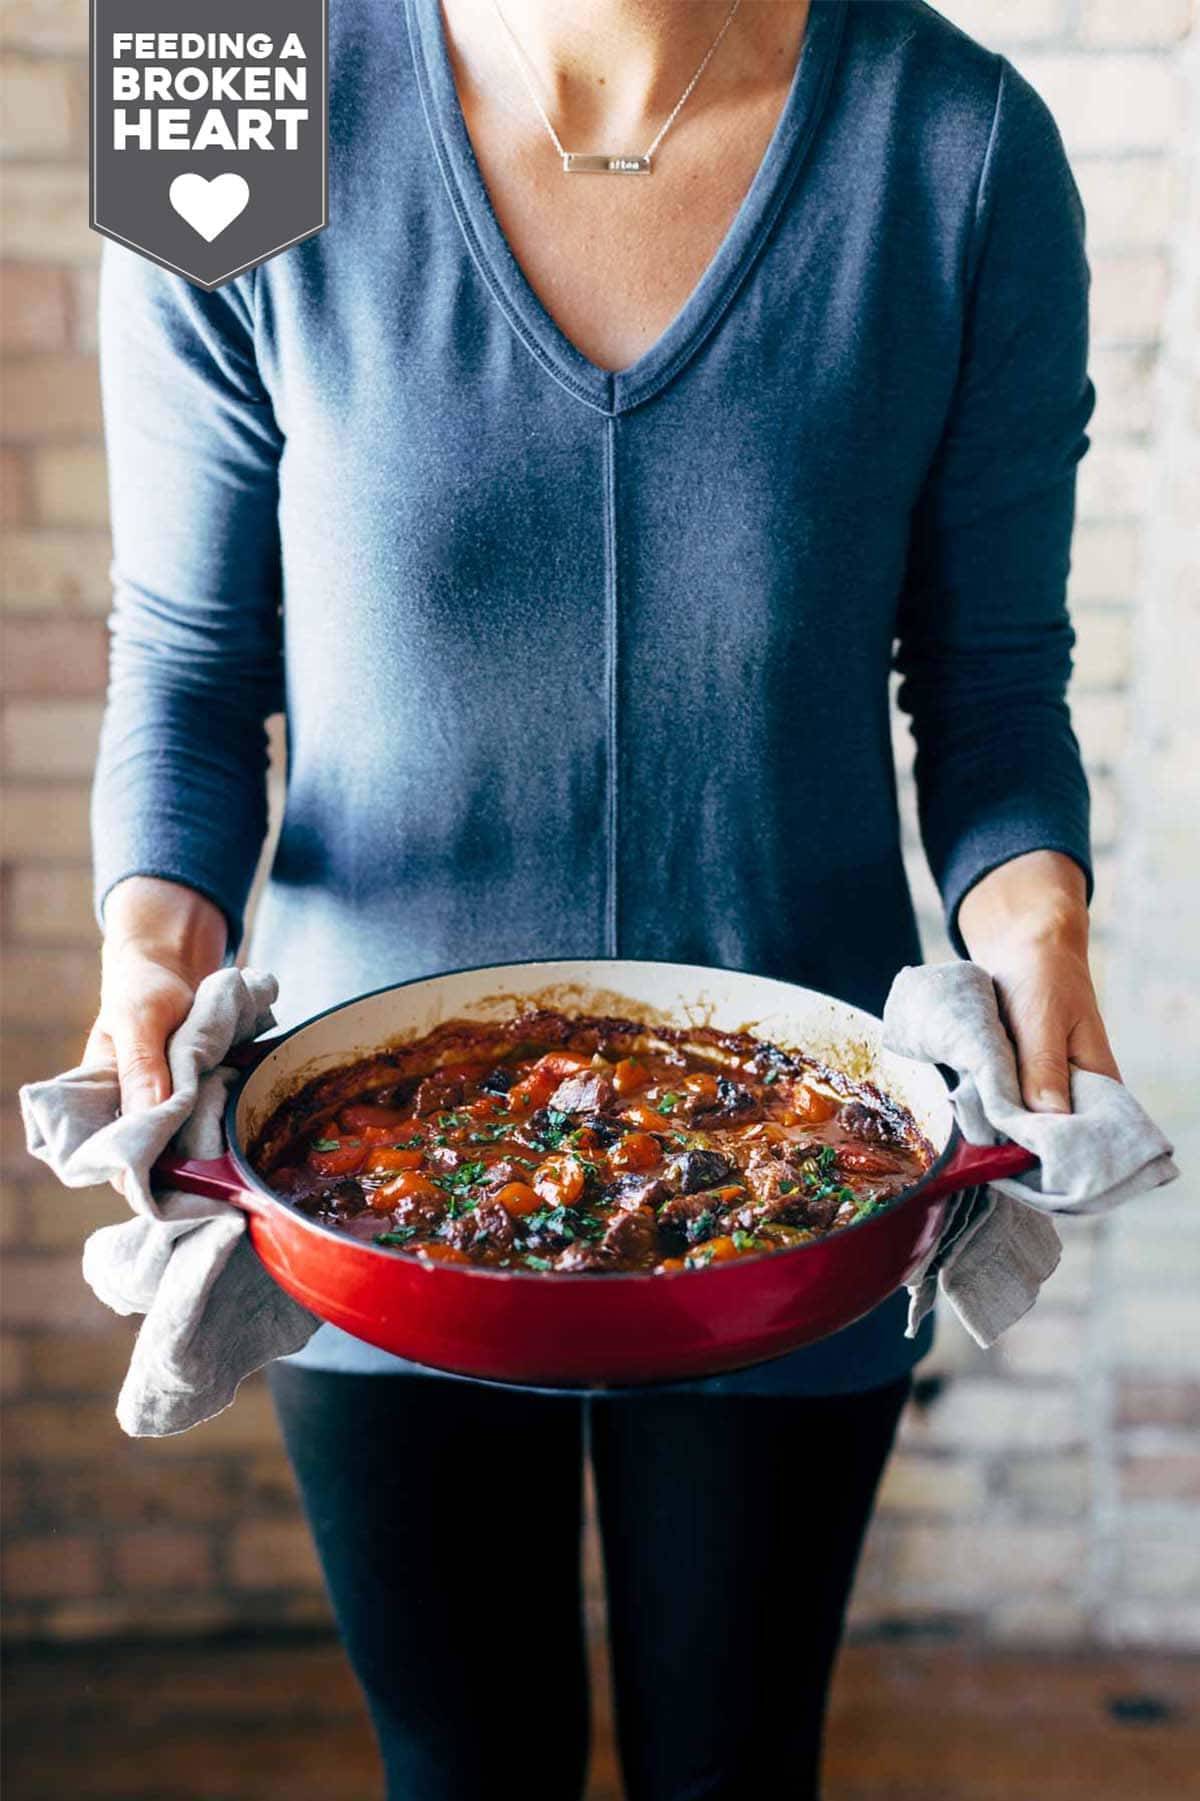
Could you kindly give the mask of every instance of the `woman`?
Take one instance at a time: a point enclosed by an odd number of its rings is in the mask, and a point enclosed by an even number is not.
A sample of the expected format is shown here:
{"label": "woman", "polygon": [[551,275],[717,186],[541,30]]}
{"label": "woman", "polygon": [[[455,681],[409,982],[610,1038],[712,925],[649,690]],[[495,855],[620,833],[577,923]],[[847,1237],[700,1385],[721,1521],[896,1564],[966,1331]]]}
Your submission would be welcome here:
{"label": "woman", "polygon": [[[278,973],[284,1021],[393,980],[490,960],[625,955],[742,967],[825,989],[877,1011],[898,968],[920,955],[900,849],[887,711],[893,647],[916,737],[923,837],[956,943],[996,975],[1031,1107],[1067,1109],[1070,1064],[1115,1072],[1087,969],[1088,795],[1064,699],[1072,639],[1064,603],[1075,472],[1090,411],[1081,210],[1053,123],[1014,70],[918,4],[615,0],[344,0],[333,16],[330,228],[212,294],[106,248],[101,337],[116,550],[112,685],[95,796],[97,896],[105,928],[103,1001],[93,1040],[115,1058],[131,1109],[165,1093],[164,1045],[203,975],[235,950],[264,826],[264,717],[286,711],[290,781],[283,830],[254,930],[252,960]],[[325,1328],[271,1379],[348,1651],[370,1701],[393,1797],[577,1796],[588,1720],[577,1580],[581,1466],[588,1440],[603,1530],[622,1756],[630,1800],[816,1794],[824,1694],[871,1499],[928,1329],[906,1341],[902,1295],[828,1342],[736,1376],[593,1402],[438,1378]],[[563,149],[635,168],[575,177]]]}

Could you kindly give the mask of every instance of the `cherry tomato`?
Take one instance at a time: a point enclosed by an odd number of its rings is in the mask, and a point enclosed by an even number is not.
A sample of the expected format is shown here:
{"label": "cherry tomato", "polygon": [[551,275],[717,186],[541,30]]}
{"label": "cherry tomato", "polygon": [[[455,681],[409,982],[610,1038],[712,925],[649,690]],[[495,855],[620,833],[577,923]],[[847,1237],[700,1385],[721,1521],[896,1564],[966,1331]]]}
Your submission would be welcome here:
{"label": "cherry tomato", "polygon": [[638,1092],[649,1086],[651,1078],[645,1066],[635,1059],[627,1058],[617,1062],[613,1076],[614,1089],[618,1096],[627,1096]]}
{"label": "cherry tomato", "polygon": [[497,1191],[495,1198],[512,1217],[525,1217],[536,1211],[544,1204],[537,1192],[528,1184],[519,1181],[506,1184]]}
{"label": "cherry tomato", "polygon": [[343,1107],[338,1118],[348,1133],[365,1133],[376,1127],[392,1128],[412,1123],[412,1113],[404,1108],[369,1104],[355,1104]]}
{"label": "cherry tomato", "polygon": [[743,1254],[734,1241],[732,1237],[723,1235],[709,1240],[701,1247],[704,1252],[709,1254],[707,1260],[716,1262],[734,1259]]}
{"label": "cherry tomato", "polygon": [[336,1147],[324,1150],[309,1149],[308,1160],[310,1168],[323,1177],[336,1178],[354,1174],[361,1168],[367,1154],[367,1147],[357,1140],[345,1140],[337,1143]]}
{"label": "cherry tomato", "polygon": [[553,1155],[543,1160],[533,1175],[533,1185],[538,1195],[547,1205],[570,1207],[582,1197],[585,1185],[585,1172],[575,1159],[564,1155]]}
{"label": "cherry tomato", "polygon": [[650,1169],[662,1159],[662,1150],[657,1140],[645,1131],[634,1131],[624,1136],[609,1152],[609,1162],[616,1169],[627,1171],[641,1171]]}
{"label": "cherry tomato", "polygon": [[667,1117],[648,1105],[637,1103],[624,1110],[623,1116],[625,1120],[647,1131],[655,1131],[668,1132],[674,1129],[673,1122]]}
{"label": "cherry tomato", "polygon": [[708,1072],[698,1071],[685,1076],[680,1086],[690,1094],[708,1101],[715,1101],[718,1097],[718,1082],[716,1076]]}
{"label": "cherry tomato", "polygon": [[374,1211],[389,1212],[403,1199],[444,1202],[445,1198],[442,1190],[426,1177],[413,1170],[405,1170],[373,1192],[370,1197],[370,1205]]}
{"label": "cherry tomato", "polygon": [[779,1117],[787,1124],[819,1124],[835,1116],[841,1104],[838,1100],[802,1083],[793,1083]]}
{"label": "cherry tomato", "polygon": [[369,1152],[366,1161],[366,1169],[368,1173],[398,1172],[419,1168],[425,1154],[419,1149],[400,1149],[391,1147],[375,1149]]}
{"label": "cherry tomato", "polygon": [[548,1070],[535,1067],[528,1075],[510,1089],[508,1097],[510,1113],[524,1114],[544,1106],[559,1085],[560,1078]]}
{"label": "cherry tomato", "polygon": [[468,1264],[470,1260],[466,1253],[456,1247],[438,1242],[433,1243],[423,1243],[415,1247],[419,1256],[424,1260],[457,1264]]}

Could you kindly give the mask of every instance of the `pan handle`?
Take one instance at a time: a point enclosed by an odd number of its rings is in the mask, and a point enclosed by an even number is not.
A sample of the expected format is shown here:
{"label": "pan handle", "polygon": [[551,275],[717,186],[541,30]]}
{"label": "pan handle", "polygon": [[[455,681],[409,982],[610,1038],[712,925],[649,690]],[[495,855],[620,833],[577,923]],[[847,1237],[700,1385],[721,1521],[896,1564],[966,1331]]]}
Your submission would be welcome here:
{"label": "pan handle", "polygon": [[168,1153],[159,1158],[151,1169],[151,1183],[154,1188],[171,1188],[203,1196],[225,1200],[248,1210],[252,1208],[252,1197],[231,1155],[227,1152],[214,1159],[186,1158]]}
{"label": "pan handle", "polygon": [[1038,1158],[1022,1146],[1009,1141],[989,1146],[974,1145],[960,1138],[948,1162],[921,1191],[927,1199],[938,1199],[949,1193],[986,1184],[996,1179],[1017,1177],[1037,1167]]}

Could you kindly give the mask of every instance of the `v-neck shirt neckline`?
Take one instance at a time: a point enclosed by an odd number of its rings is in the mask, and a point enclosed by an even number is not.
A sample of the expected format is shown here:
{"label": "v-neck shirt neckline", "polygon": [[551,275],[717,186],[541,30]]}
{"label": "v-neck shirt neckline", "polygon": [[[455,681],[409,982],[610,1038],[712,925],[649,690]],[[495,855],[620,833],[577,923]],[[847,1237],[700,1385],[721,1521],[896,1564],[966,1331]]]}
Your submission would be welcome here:
{"label": "v-neck shirt neckline", "polygon": [[512,328],[541,366],[576,398],[606,414],[620,414],[652,397],[695,354],[732,302],[788,194],[821,118],[843,33],[845,0],[812,0],[804,38],[784,103],[755,175],[712,259],[665,330],[633,363],[618,371],[607,371],[583,354],[543,306],[514,254],[495,211],[474,152],[453,73],[440,0],[405,0],[418,86],[430,138],[457,219],[478,269]]}

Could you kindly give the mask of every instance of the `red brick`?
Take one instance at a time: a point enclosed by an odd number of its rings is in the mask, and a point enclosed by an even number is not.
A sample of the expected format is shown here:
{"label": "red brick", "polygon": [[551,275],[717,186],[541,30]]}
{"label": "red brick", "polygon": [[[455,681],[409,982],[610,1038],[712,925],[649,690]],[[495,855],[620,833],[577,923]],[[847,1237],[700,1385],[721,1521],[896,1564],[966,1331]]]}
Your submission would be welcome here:
{"label": "red brick", "polygon": [[5,691],[15,694],[52,696],[83,695],[93,696],[104,691],[107,671],[107,633],[100,620],[10,618],[0,626],[0,673]]}
{"label": "red brick", "polygon": [[29,1340],[29,1385],[32,1392],[109,1397],[113,1405],[128,1368],[138,1321],[126,1321],[106,1312],[104,1329],[83,1337],[60,1332],[39,1334]]}
{"label": "red brick", "polygon": [[89,185],[86,165],[8,165],[0,197],[3,207],[3,241],[10,256],[39,264],[91,264],[98,260],[100,237],[89,229]]}
{"label": "red brick", "polygon": [[116,1580],[121,1588],[167,1591],[204,1588],[214,1581],[210,1540],[201,1533],[164,1528],[144,1528],[135,1533],[118,1538],[113,1549]]}
{"label": "red brick", "polygon": [[1200,1428],[1200,1382],[1182,1377],[1147,1378],[1122,1379],[1118,1384],[1116,1415],[1118,1424],[1123,1427],[1155,1425],[1189,1428]]}
{"label": "red brick", "polygon": [[81,950],[38,948],[23,948],[19,954],[9,953],[4,966],[3,1017],[18,1025],[38,1026],[50,1017],[55,1023],[89,1027],[96,1010],[98,990],[98,957]]}
{"label": "red brick", "polygon": [[5,434],[8,441],[42,443],[57,440],[75,441],[99,436],[102,426],[97,368],[94,357],[71,352],[30,356],[9,360],[5,370]]}
{"label": "red brick", "polygon": [[40,782],[21,784],[9,782],[5,786],[3,807],[0,811],[0,842],[6,859],[55,862],[70,858],[85,859],[90,855],[89,792],[87,786]]}
{"label": "red brick", "polygon": [[44,943],[94,945],[99,937],[93,911],[91,873],[86,866],[47,865],[24,865],[10,871],[6,886],[5,907],[9,934],[13,939]]}
{"label": "red brick", "polygon": [[3,23],[4,43],[11,48],[51,53],[74,52],[86,54],[88,46],[88,9],[79,7],[78,0],[6,0]]}
{"label": "red brick", "polygon": [[39,523],[61,526],[106,527],[108,523],[107,475],[103,451],[98,447],[63,446],[34,449],[31,453],[31,476],[35,517]]}
{"label": "red brick", "polygon": [[238,1527],[233,1536],[231,1547],[231,1571],[234,1582],[240,1588],[265,1590],[302,1587],[316,1588],[320,1587],[320,1571],[307,1527],[300,1522],[272,1522],[249,1522]]}
{"label": "red brick", "polygon": [[10,1253],[6,1258],[2,1300],[5,1323],[10,1327],[88,1333],[106,1329],[112,1316],[95,1297],[81,1275],[79,1256]]}
{"label": "red brick", "polygon": [[32,478],[28,460],[21,451],[5,448],[0,450],[0,522],[6,527],[25,524],[31,519],[34,504]]}
{"label": "red brick", "polygon": [[102,1462],[122,1450],[126,1442],[117,1422],[111,1400],[44,1400],[18,1402],[8,1408],[5,1425],[5,1465],[28,1463],[47,1465],[63,1462],[75,1464],[93,1459]]}
{"label": "red brick", "polygon": [[94,266],[73,271],[70,278],[72,295],[73,339],[77,349],[94,355],[98,347],[98,271]]}
{"label": "red brick", "polygon": [[43,529],[9,533],[0,562],[0,573],[5,607],[14,612],[42,612],[60,609],[77,609],[105,615],[111,606],[111,542],[105,531]]}
{"label": "red brick", "polygon": [[70,68],[58,60],[6,54],[0,61],[0,75],[6,94],[3,133],[3,149],[6,157],[54,158],[68,154],[73,147],[73,83]]}
{"label": "red brick", "polygon": [[3,265],[0,275],[3,290],[3,304],[0,308],[0,345],[8,353],[44,352],[66,350],[69,341],[72,313],[70,284],[66,272],[57,268],[12,263]]}
{"label": "red brick", "polygon": [[102,711],[101,701],[45,699],[13,700],[4,706],[3,743],[7,766],[14,774],[41,778],[90,777],[95,761]]}
{"label": "red brick", "polygon": [[163,1461],[158,1455],[158,1443],[123,1441],[109,1457],[92,1459],[76,1467],[48,1468],[41,1480],[31,1477],[32,1493],[26,1504],[30,1516],[40,1525],[121,1528],[226,1525],[241,1509],[241,1491],[235,1468],[218,1459],[200,1456],[187,1463]]}
{"label": "red brick", "polygon": [[9,1539],[3,1551],[3,1568],[6,1593],[19,1600],[33,1600],[45,1598],[68,1598],[96,1593],[102,1587],[98,1541],[91,1537],[50,1534],[45,1536]]}

